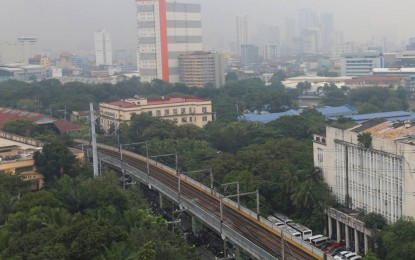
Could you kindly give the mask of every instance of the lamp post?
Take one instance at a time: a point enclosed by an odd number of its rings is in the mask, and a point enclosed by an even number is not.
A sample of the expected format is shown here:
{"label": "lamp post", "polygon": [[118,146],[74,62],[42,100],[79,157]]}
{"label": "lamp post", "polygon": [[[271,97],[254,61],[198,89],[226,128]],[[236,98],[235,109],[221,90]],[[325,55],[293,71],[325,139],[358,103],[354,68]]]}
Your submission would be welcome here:
{"label": "lamp post", "polygon": [[[124,170],[122,166],[123,162],[123,147],[128,146],[136,145],[140,145],[145,144],[146,152],[146,158],[147,174],[148,184],[149,182],[149,178],[150,172],[149,165],[148,146],[148,141],[143,141],[145,142],[140,142],[123,144],[119,144],[120,160],[121,163],[120,164],[121,170],[124,176],[124,181],[123,179],[124,187],[125,190],[125,177]],[[119,138],[118,140],[119,143]],[[117,136],[119,137],[119,135]]]}

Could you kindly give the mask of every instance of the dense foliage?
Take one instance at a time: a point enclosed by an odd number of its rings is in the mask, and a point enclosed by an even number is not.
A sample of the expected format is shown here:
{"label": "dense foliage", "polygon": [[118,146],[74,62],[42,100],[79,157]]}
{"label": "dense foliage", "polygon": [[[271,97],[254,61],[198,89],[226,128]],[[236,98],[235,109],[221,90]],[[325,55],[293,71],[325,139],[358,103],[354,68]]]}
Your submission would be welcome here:
{"label": "dense foliage", "polygon": [[4,225],[0,230],[0,259],[152,259],[192,259],[196,257],[192,248],[188,246],[184,240],[168,229],[164,219],[152,215],[147,211],[145,202],[137,189],[131,189],[127,191],[120,189],[117,178],[110,174],[95,179],[87,178],[72,178],[65,175],[54,183],[49,189],[34,193],[30,193],[24,188],[27,182],[21,181],[19,177],[0,174],[0,210],[0,225]]}

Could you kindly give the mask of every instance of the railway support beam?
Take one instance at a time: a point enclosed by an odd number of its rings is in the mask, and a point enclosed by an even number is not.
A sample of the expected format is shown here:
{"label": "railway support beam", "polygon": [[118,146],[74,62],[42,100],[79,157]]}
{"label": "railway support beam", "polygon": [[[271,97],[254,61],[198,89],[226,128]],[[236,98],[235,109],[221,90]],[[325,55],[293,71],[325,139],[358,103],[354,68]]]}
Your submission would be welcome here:
{"label": "railway support beam", "polygon": [[163,209],[164,205],[164,203],[162,202],[164,202],[162,193],[159,193],[159,201],[160,209]]}
{"label": "railway support beam", "polygon": [[196,235],[200,234],[200,233],[202,230],[202,225],[193,215],[191,218],[192,230],[192,232]]}
{"label": "railway support beam", "polygon": [[332,220],[331,216],[328,216],[328,236],[330,239],[333,235],[333,231]]}

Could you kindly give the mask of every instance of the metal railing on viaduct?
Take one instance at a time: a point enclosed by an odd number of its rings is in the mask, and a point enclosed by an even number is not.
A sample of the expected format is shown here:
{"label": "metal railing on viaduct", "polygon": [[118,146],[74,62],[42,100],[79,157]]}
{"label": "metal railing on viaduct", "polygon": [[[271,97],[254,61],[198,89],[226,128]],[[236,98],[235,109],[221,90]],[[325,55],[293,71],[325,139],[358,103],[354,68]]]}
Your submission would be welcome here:
{"label": "metal railing on viaduct", "polygon": [[[298,238],[283,232],[276,225],[247,208],[237,204],[236,202],[225,197],[216,191],[184,175],[178,175],[175,170],[156,161],[125,150],[121,159],[119,148],[98,144],[98,159],[100,164],[108,164],[123,171],[136,179],[150,188],[157,191],[206,225],[220,234],[222,238],[235,244],[256,259],[334,259],[331,255],[326,255],[320,250]],[[176,185],[179,177],[182,187],[182,194],[178,191],[177,187],[172,187],[172,182],[160,178],[161,174],[175,179]],[[222,220],[219,211],[219,203],[221,199],[226,210]],[[86,149],[88,157],[92,156],[91,149]],[[82,140],[76,140],[77,143],[88,143]],[[214,201],[216,209],[212,209],[212,200]],[[197,193],[191,194],[190,190]]]}

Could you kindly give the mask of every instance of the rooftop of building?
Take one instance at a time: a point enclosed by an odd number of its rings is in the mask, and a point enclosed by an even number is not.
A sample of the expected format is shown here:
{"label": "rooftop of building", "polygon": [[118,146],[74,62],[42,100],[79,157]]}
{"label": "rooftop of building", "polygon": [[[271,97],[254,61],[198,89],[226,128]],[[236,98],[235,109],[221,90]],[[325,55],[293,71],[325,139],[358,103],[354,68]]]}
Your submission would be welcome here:
{"label": "rooftop of building", "polygon": [[350,79],[346,79],[345,82],[345,83],[349,83],[368,82],[379,82],[384,81],[391,82],[396,81],[394,82],[399,82],[404,78],[402,77],[398,77],[394,76],[388,77],[378,77],[374,76],[376,77],[358,77]]}
{"label": "rooftop of building", "polygon": [[[171,98],[166,97],[168,98],[154,99],[128,99],[117,101],[109,102],[105,102],[101,104],[105,104],[119,107],[124,108],[129,108],[145,106],[150,105],[171,104],[181,103],[192,102],[204,102],[211,101],[208,99],[199,98],[191,97],[169,97]],[[139,103],[142,102],[142,104]]]}
{"label": "rooftop of building", "polygon": [[27,144],[22,143],[18,142],[3,138],[0,137],[0,148],[16,148],[22,150],[37,150],[41,149],[41,148]]}
{"label": "rooftop of building", "polygon": [[398,120],[415,120],[415,114],[414,112],[400,111],[392,111],[388,112],[383,112],[377,113],[363,114],[347,116],[351,118],[354,122],[358,123],[362,123],[366,121],[378,118],[381,118],[389,121]]}
{"label": "rooftop of building", "polygon": [[10,108],[0,107],[0,126],[1,126],[10,121],[22,119],[27,120],[34,122],[38,120],[40,120],[44,118],[50,118],[48,119],[52,118],[43,114],[21,110]]}
{"label": "rooftop of building", "polygon": [[374,68],[373,67],[372,72],[377,73],[386,73],[384,72],[393,73],[391,72],[400,73],[415,73],[415,68]]}
{"label": "rooftop of building", "polygon": [[411,120],[403,121],[398,120],[392,121],[388,121],[384,120],[383,122],[378,119],[374,119],[376,120],[371,120],[364,123],[360,125],[350,129],[351,131],[355,132],[359,132],[370,133],[373,137],[381,139],[394,140],[394,141],[410,139],[411,143],[415,137],[415,121]]}
{"label": "rooftop of building", "polygon": [[[265,123],[278,119],[283,116],[292,116],[299,115],[303,112],[303,108],[298,110],[290,110],[285,112],[275,113],[250,113],[244,114],[238,118],[244,121],[251,121]],[[326,106],[315,109],[320,112],[324,116],[328,118],[332,117],[343,116],[351,115],[355,113],[355,111],[353,107],[349,105],[345,105],[336,107]]]}
{"label": "rooftop of building", "polygon": [[342,55],[343,58],[376,58],[382,56],[382,53],[376,52],[358,52],[354,53],[347,53]]}

